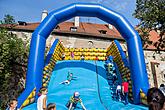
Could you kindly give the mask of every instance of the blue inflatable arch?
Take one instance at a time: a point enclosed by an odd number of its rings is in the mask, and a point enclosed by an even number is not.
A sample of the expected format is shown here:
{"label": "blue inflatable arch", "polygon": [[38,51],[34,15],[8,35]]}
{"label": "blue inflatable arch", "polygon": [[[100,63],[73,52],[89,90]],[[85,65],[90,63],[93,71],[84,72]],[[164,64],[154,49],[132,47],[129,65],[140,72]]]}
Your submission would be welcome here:
{"label": "blue inflatable arch", "polygon": [[146,93],[149,87],[148,79],[146,71],[146,67],[145,64],[143,51],[141,43],[141,40],[138,34],[126,19],[121,15],[101,5],[95,4],[72,4],[58,10],[52,11],[37,28],[32,35],[32,38],[30,48],[30,53],[28,63],[27,77],[26,84],[26,88],[25,92],[28,88],[32,88],[32,86],[36,87],[36,89],[37,93],[42,85],[42,75],[44,64],[44,56],[46,40],[47,38],[56,26],[57,24],[76,16],[81,16],[96,17],[101,19],[102,20],[115,26],[126,41],[128,49],[130,67],[131,71],[131,77],[133,81],[133,93],[134,103],[139,103],[139,92],[141,88],[145,93]]}

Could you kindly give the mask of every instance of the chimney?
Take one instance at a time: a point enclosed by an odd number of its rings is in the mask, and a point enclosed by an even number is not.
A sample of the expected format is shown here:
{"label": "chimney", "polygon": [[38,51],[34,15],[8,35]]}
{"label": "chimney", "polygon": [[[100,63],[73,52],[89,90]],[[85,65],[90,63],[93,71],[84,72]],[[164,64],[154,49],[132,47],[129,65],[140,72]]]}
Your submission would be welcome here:
{"label": "chimney", "polygon": [[41,22],[45,19],[48,14],[48,11],[47,10],[43,10],[41,18]]}
{"label": "chimney", "polygon": [[108,28],[112,30],[113,28],[114,27],[110,24],[108,24]]}
{"label": "chimney", "polygon": [[74,20],[74,25],[75,27],[79,27],[79,16],[76,16]]}

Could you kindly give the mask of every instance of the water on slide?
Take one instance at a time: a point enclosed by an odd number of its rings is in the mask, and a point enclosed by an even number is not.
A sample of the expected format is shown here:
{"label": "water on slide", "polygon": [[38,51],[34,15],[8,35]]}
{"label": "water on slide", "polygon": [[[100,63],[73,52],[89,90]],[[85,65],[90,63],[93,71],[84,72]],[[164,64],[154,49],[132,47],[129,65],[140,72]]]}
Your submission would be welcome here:
{"label": "water on slide", "polygon": [[[114,101],[112,98],[111,90],[107,80],[106,77],[106,71],[104,66],[104,62],[100,61],[58,61],[56,65],[52,74],[48,88],[47,101],[47,103],[56,103],[57,107],[57,110],[67,110],[66,106],[65,106],[67,102],[76,90],[77,91],[78,91],[83,102],[87,110],[148,110],[146,109],[148,108],[137,105],[130,104],[126,105],[125,106],[122,102]],[[65,81],[69,70],[72,73],[74,78],[69,85],[59,84],[60,82]],[[37,110],[36,106],[36,102],[24,108],[23,110]],[[78,104],[76,109],[74,110],[81,110],[82,108],[80,104]]]}

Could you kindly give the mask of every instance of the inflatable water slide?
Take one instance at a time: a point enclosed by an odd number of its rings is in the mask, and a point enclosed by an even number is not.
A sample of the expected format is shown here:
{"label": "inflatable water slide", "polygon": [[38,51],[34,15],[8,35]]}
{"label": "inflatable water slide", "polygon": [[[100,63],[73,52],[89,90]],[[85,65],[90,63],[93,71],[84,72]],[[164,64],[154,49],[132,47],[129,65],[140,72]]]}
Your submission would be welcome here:
{"label": "inflatable water slide", "polygon": [[[22,94],[18,97],[18,107],[24,110],[37,110],[36,103],[38,96],[39,91],[41,87],[46,87],[48,90],[47,99],[47,103],[56,103],[57,107],[57,110],[67,110],[66,104],[75,91],[78,91],[87,110],[127,110],[125,109],[133,110],[146,110],[148,109],[140,104],[146,104],[146,94],[149,87],[147,75],[145,66],[144,59],[143,51],[139,35],[138,34],[123,16],[101,5],[95,4],[72,4],[50,13],[33,33],[31,42],[27,73],[26,80],[26,87]],[[50,49],[50,50],[45,59],[44,58],[45,47],[47,38],[51,32],[57,24],[75,16],[86,16],[97,17],[105,21],[114,25],[125,39],[127,44],[128,50],[128,56],[126,56],[119,43],[117,40],[113,41],[111,45],[107,49],[97,48],[65,48],[57,38]],[[112,78],[111,74],[108,74],[107,64],[110,60],[110,58],[113,58],[113,64],[112,68],[114,68],[113,72],[117,75],[117,82],[120,83],[126,78],[129,83],[129,104],[125,105],[122,101],[117,101],[114,94],[117,84],[112,84]],[[59,84],[66,79],[68,72],[72,72],[75,79],[71,81],[69,85]],[[62,60],[62,54],[65,54],[65,59]],[[74,53],[74,57],[70,57],[72,52]],[[78,104],[77,110],[82,108]],[[84,56],[84,60],[81,59],[82,54]]]}

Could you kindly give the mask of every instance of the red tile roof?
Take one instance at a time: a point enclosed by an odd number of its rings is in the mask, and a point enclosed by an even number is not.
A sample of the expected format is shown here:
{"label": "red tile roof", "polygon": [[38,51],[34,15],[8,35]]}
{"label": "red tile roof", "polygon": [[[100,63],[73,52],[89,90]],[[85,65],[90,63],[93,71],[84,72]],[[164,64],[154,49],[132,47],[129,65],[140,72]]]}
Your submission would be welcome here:
{"label": "red tile roof", "polygon": [[39,24],[40,23],[27,23],[27,25],[22,25],[16,24],[10,25],[12,24],[0,24],[0,27],[5,27],[10,28],[13,27],[11,28],[16,29],[29,30],[33,30],[34,31]]}
{"label": "red tile roof", "polygon": [[[72,27],[74,27],[74,23],[72,22],[65,22],[58,24],[58,28],[54,29],[53,32],[62,33],[69,33],[74,34],[85,35],[97,37],[112,39],[117,39],[124,40],[121,36],[120,34],[114,26],[113,25],[113,29],[109,29],[107,24],[99,24],[87,23],[81,22],[79,26],[78,28],[77,26],[77,31],[75,32],[73,32],[69,29]],[[28,31],[33,31],[37,28],[40,23],[27,23],[27,25],[21,25],[17,24],[13,25],[13,29]],[[157,32],[153,31],[151,31],[150,34],[150,40],[154,42],[156,42],[158,40],[159,36]],[[0,27],[5,27],[3,26],[10,28],[11,25],[5,24],[1,24]],[[146,48],[148,49],[157,49],[152,45],[151,45]],[[106,31],[106,34],[101,34],[99,31],[101,30]]]}
{"label": "red tile roof", "polygon": [[[55,32],[61,32],[68,33],[81,34],[94,36],[99,37],[108,38],[119,39],[124,40],[121,36],[119,32],[115,29],[115,27],[112,28],[114,29],[108,29],[108,26],[104,24],[100,24],[84,23],[80,23],[80,26],[78,27],[76,32],[71,32],[70,29],[72,27],[74,27],[74,23],[72,22],[65,22],[58,24],[59,28],[52,30]],[[36,28],[40,23],[27,23],[27,25],[21,25],[17,24],[13,25],[13,29],[17,29],[29,31],[34,31]],[[11,28],[11,25],[5,24],[2,25],[1,23],[0,27],[4,26],[9,28],[10,26]],[[106,32],[106,34],[101,34],[99,31],[101,30],[105,30]]]}
{"label": "red tile roof", "polygon": [[[154,31],[150,31],[149,36],[150,34],[149,38],[151,42],[152,41],[154,43],[160,39],[158,38],[160,38],[158,33],[157,32],[153,30]],[[155,45],[148,45],[147,49],[157,49],[153,46]]]}

